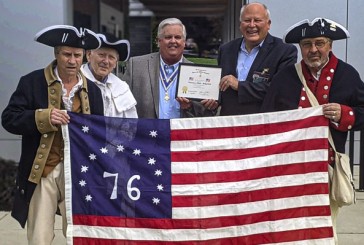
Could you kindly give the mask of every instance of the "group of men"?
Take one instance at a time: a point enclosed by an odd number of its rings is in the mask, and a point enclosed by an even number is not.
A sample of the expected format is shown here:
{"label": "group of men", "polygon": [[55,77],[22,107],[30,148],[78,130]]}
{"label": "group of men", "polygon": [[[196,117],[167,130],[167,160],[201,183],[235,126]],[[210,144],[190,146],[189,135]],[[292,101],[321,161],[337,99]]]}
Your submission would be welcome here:
{"label": "group of men", "polygon": [[[158,118],[162,119],[188,117],[215,116],[220,106],[219,114],[224,116],[303,108],[311,106],[295,68],[297,60],[297,49],[292,43],[299,44],[302,57],[302,71],[310,89],[323,107],[323,114],[331,120],[330,127],[337,150],[343,152],[348,131],[364,129],[364,85],[358,73],[353,67],[339,59],[332,52],[332,41],[349,37],[347,30],[342,26],[328,19],[318,18],[311,22],[307,20],[298,23],[289,28],[283,39],[272,36],[269,32],[271,23],[270,12],[263,3],[251,3],[241,8],[240,19],[240,30],[243,36],[220,46],[218,64],[222,69],[222,75],[219,86],[221,95],[219,101],[211,99],[196,101],[181,97],[175,98],[179,63],[188,61],[183,55],[186,39],[186,28],[178,18],[168,18],[159,24],[157,38],[158,52],[136,57],[129,58],[129,43],[125,40],[119,40],[106,34],[97,34],[87,29],[78,30],[70,26],[53,26],[40,31],[35,37],[35,41],[54,47],[55,60],[47,67],[30,73],[21,78],[18,85],[2,115],[2,126],[12,134],[22,135],[22,149],[16,186],[15,199],[12,215],[24,227],[27,222],[29,244],[51,244],[54,237],[53,227],[57,209],[62,214],[64,235],[66,230],[64,195],[63,157],[63,145],[60,125],[68,123],[70,119],[66,111],[126,118]],[[117,66],[119,61],[126,61],[126,72],[119,77],[112,72]],[[86,55],[87,63],[83,64],[83,56]]]}

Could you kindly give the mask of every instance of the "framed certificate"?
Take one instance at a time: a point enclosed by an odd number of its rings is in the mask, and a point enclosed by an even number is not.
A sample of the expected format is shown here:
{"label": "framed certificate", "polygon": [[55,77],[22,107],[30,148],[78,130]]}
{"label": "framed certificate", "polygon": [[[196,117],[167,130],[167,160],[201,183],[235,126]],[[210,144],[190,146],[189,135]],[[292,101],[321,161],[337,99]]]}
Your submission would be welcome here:
{"label": "framed certificate", "polygon": [[183,97],[196,100],[210,99],[219,100],[219,84],[221,77],[221,68],[217,66],[209,65],[203,65],[188,63],[180,63],[179,68],[179,72],[177,82],[177,86],[176,97]]}

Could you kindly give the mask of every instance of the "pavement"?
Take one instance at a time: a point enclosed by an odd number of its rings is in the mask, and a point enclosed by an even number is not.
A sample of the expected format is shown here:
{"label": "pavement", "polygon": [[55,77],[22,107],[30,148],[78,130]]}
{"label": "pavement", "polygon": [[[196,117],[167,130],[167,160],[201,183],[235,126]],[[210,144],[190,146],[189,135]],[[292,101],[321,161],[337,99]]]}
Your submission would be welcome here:
{"label": "pavement", "polygon": [[[339,245],[364,245],[364,192],[356,192],[357,201],[356,204],[346,207],[341,208],[339,214],[337,222]],[[9,212],[4,211],[0,211],[0,245],[27,245],[26,229],[22,229],[15,219],[12,218]],[[58,216],[56,220],[55,229],[55,238],[52,245],[61,245],[66,244],[66,240],[63,236],[60,216]],[[354,166],[354,174],[355,186],[358,187],[359,179],[358,175],[359,171],[359,166]]]}

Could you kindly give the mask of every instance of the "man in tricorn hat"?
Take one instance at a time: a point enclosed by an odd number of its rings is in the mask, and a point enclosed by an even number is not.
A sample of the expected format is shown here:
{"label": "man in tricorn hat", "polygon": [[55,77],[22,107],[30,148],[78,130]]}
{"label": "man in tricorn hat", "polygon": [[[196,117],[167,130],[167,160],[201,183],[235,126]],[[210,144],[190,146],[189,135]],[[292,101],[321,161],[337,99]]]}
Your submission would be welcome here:
{"label": "man in tricorn hat", "polygon": [[81,67],[81,71],[88,79],[92,81],[101,89],[103,97],[104,107],[104,116],[128,118],[137,118],[136,101],[130,90],[129,85],[116,76],[113,72],[118,67],[118,61],[125,61],[129,58],[130,46],[129,41],[125,40],[119,40],[111,34],[106,33],[104,34],[97,34],[101,41],[101,45],[100,49],[86,50],[86,57],[88,62]]}
{"label": "man in tricorn hat", "polygon": [[54,47],[55,60],[50,63],[46,68],[34,71],[22,77],[18,85],[2,115],[2,126],[12,134],[22,135],[22,149],[19,163],[14,204],[12,211],[12,216],[17,219],[23,228],[27,222],[27,236],[29,244],[51,244],[54,237],[54,230],[55,216],[58,208],[63,218],[63,233],[66,234],[65,204],[64,200],[65,188],[63,170],[63,146],[61,125],[69,122],[70,118],[65,111],[70,111],[79,113],[103,115],[103,107],[101,91],[94,83],[86,79],[80,72],[85,49],[97,49],[100,45],[100,40],[92,31],[85,29],[79,30],[72,26],[62,25],[56,25],[44,29],[36,34],[35,41]]}
{"label": "man in tricorn hat", "polygon": [[[348,38],[350,33],[341,25],[331,20],[323,18],[316,18],[311,22],[308,20],[301,21],[289,28],[283,38],[286,43],[298,43],[301,51],[302,59],[300,65],[302,72],[297,71],[295,65],[291,65],[284,69],[273,78],[269,89],[262,106],[262,112],[286,110],[301,108],[311,107],[309,99],[298,74],[302,74],[306,81],[307,86],[315,96],[319,104],[323,106],[323,115],[330,120],[329,126],[335,147],[338,152],[345,152],[345,144],[349,130],[360,130],[364,129],[364,84],[357,71],[350,65],[339,59],[333,54],[332,49],[333,41]],[[334,232],[338,207],[331,203]],[[334,152],[330,146],[329,155],[329,165],[335,163]]]}

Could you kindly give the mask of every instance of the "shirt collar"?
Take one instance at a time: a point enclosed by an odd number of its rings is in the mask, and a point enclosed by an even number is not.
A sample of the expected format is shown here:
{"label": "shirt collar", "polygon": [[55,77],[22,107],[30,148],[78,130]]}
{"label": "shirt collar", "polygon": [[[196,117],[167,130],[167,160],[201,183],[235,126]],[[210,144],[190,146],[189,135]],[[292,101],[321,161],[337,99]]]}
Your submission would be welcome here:
{"label": "shirt collar", "polygon": [[[246,48],[246,43],[244,37],[243,39],[240,47],[240,51],[244,51],[244,52],[248,53],[247,49]],[[258,48],[259,49],[261,48],[265,40],[265,38],[262,42],[253,48],[254,49]]]}
{"label": "shirt collar", "polygon": [[178,69],[179,63],[181,63],[183,59],[183,57],[176,63],[172,65],[167,65],[164,61],[162,57],[160,55],[160,65],[164,67],[165,66],[173,66],[175,71],[177,67]]}

